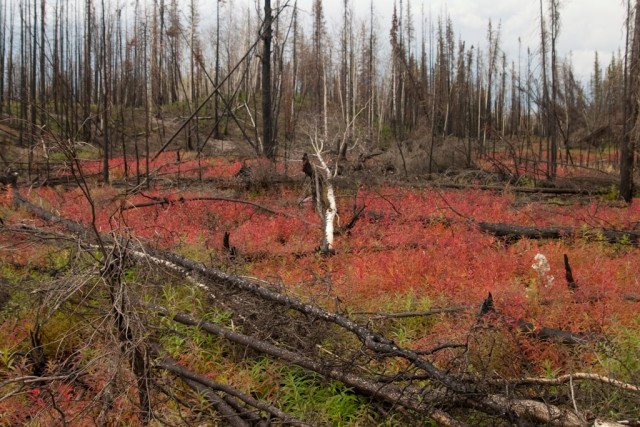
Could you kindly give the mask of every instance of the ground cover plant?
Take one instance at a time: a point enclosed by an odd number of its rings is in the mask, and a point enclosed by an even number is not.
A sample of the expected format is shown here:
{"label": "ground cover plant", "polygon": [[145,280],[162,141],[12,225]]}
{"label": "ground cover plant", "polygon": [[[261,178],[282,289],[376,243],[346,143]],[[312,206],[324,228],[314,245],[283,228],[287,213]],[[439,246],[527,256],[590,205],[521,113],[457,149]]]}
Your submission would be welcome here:
{"label": "ground cover plant", "polygon": [[[597,418],[630,419],[638,417],[637,322],[639,253],[636,234],[640,211],[637,205],[624,206],[602,197],[562,199],[554,195],[541,200],[513,188],[486,190],[416,182],[373,184],[355,175],[336,183],[338,217],[333,252],[322,253],[323,224],[312,202],[309,182],[298,161],[288,174],[262,160],[203,159],[195,174],[183,173],[191,160],[174,165],[170,177],[159,177],[145,187],[96,186],[85,179],[91,169],[69,170],[77,185],[7,189],[3,194],[2,323],[3,423],[38,425],[48,424],[91,425],[109,420],[119,425],[196,423],[209,418],[240,425],[239,402],[286,423],[320,425],[393,425],[419,422],[497,424],[511,421],[561,425],[583,425]],[[317,310],[343,317],[390,342],[393,355],[373,346],[359,335],[349,337],[341,327],[321,326]],[[486,224],[562,230],[555,238],[498,233]],[[458,387],[471,387],[466,402],[457,400]],[[272,293],[265,301],[253,287]],[[504,387],[513,387],[513,393],[499,394]],[[443,401],[437,393],[454,396]]]}

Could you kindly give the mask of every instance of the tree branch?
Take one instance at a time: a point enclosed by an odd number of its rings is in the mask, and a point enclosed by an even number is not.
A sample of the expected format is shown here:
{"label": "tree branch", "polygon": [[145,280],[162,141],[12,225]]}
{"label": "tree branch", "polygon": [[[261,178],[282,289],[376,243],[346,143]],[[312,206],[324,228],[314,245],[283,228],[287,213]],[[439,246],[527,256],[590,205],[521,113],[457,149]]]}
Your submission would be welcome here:
{"label": "tree branch", "polygon": [[275,407],[245,394],[230,386],[214,382],[202,375],[193,372],[178,363],[170,357],[166,357],[161,361],[156,363],[157,367],[167,370],[188,381],[197,383],[205,387],[209,390],[219,391],[238,399],[250,406],[262,411],[266,412],[279,419],[286,424],[295,426],[306,427],[311,426],[295,418]]}
{"label": "tree branch", "polygon": [[310,226],[317,227],[317,225],[297,216],[284,212],[275,210],[260,204],[244,200],[222,197],[206,197],[195,197],[187,198],[181,197],[177,199],[172,199],[164,197],[148,202],[124,205],[120,207],[120,211],[123,211],[159,205],[174,205],[180,203],[185,203],[195,201],[212,201],[225,202],[248,205],[269,213],[295,219]]}

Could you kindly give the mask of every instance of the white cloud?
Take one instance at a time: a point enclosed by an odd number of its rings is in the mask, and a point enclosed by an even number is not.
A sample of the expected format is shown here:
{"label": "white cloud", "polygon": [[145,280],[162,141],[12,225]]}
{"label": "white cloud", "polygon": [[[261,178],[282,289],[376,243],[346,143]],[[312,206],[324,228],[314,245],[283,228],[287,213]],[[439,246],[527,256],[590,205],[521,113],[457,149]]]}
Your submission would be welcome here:
{"label": "white cloud", "polygon": [[[508,61],[518,62],[519,46],[522,45],[522,62],[526,61],[527,46],[534,52],[538,52],[540,43],[540,0],[403,0],[405,5],[410,1],[418,36],[420,32],[420,18],[423,5],[427,16],[431,13],[435,25],[439,16],[449,15],[452,21],[456,38],[466,41],[467,47],[480,45],[484,49],[487,44],[487,26],[490,18],[495,28],[501,22],[501,48],[506,52]],[[594,52],[598,51],[601,56],[601,62],[605,64],[610,60],[611,55],[624,45],[624,20],[625,10],[621,0],[560,0],[561,27],[558,42],[558,54],[561,58],[571,56],[576,74],[582,78],[587,77],[592,72]],[[373,0],[374,8],[380,28],[379,39],[383,44],[387,42],[394,0]],[[339,31],[344,0],[324,0],[323,4],[330,30]],[[350,0],[354,6],[357,19],[368,19],[370,0]],[[313,0],[298,0],[298,5],[310,14]],[[543,0],[543,6],[546,11],[548,0]]]}

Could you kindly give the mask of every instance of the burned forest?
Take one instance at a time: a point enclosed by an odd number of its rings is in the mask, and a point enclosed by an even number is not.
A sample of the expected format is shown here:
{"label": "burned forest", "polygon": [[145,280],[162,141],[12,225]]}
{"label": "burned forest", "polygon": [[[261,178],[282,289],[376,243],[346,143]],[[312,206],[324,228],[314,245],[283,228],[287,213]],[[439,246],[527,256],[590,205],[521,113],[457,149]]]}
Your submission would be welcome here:
{"label": "burned forest", "polygon": [[640,426],[640,205],[637,199],[640,72],[640,0],[602,6],[622,9],[623,44],[606,59],[596,52],[587,76],[560,47],[567,1],[533,0],[535,40],[513,54],[502,20],[488,19],[483,40],[465,40],[448,11],[434,12],[426,1],[284,0],[68,0],[5,0],[0,7],[0,426],[580,426]]}

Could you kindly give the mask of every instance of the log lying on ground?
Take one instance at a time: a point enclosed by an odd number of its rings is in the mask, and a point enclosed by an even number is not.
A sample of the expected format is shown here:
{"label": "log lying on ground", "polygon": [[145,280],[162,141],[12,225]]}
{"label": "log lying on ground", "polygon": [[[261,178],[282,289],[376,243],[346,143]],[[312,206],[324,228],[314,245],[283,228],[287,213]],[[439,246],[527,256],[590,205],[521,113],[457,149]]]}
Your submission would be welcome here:
{"label": "log lying on ground", "polygon": [[[475,408],[491,414],[503,415],[514,413],[519,417],[556,426],[583,426],[585,422],[572,411],[527,399],[510,398],[497,394],[490,394],[480,391],[480,387],[471,381],[461,381],[441,371],[429,362],[421,358],[418,352],[402,348],[380,335],[360,326],[338,314],[328,312],[320,308],[299,301],[293,298],[274,292],[238,277],[231,276],[214,269],[210,269],[176,254],[164,253],[169,261],[189,270],[199,271],[200,275],[218,281],[225,277],[224,285],[239,287],[244,290],[252,290],[267,300],[277,302],[315,318],[319,318],[338,325],[358,336],[369,350],[386,357],[399,357],[404,358],[427,373],[428,378],[438,381],[448,389],[449,403],[455,402],[456,396],[472,395]],[[206,322],[202,322],[185,315],[176,315],[173,319],[181,323],[199,327],[211,333],[222,336],[237,343],[248,346],[258,351],[274,356],[342,382],[364,393],[371,389],[363,386],[363,378],[356,376],[350,379],[349,374],[324,370],[318,363],[266,343],[260,343],[251,338],[245,340],[242,335]],[[453,419],[445,423],[451,417],[441,410],[439,414],[429,413],[430,417],[436,419],[443,425],[456,425]],[[438,395],[442,392],[430,387],[429,393]],[[423,394],[423,402],[436,403],[433,399],[426,399]],[[403,406],[416,410],[408,401]],[[385,383],[385,389],[391,386]],[[271,348],[275,353],[268,353]],[[397,399],[396,403],[403,402]]]}
{"label": "log lying on ground", "polygon": [[[422,388],[417,392],[411,387],[373,382],[353,373],[349,370],[343,370],[323,364],[268,343],[251,338],[239,333],[202,320],[195,319],[188,315],[179,313],[172,316],[173,320],[183,324],[200,328],[212,334],[226,338],[236,343],[250,347],[261,352],[284,360],[346,384],[360,392],[395,405],[400,405],[427,415],[443,426],[461,426],[466,425],[453,418],[447,413],[435,407],[444,404],[450,405],[462,399],[459,403],[484,411],[500,415],[514,414],[521,418],[556,426],[584,426],[585,422],[572,411],[533,400],[505,396],[498,394],[490,394],[468,397],[452,395],[445,391],[440,391],[428,388]],[[160,308],[160,312],[168,313]]]}
{"label": "log lying on ground", "polygon": [[206,399],[220,415],[226,424],[232,427],[250,427],[250,424],[242,418],[240,414],[235,411],[231,406],[209,388],[196,381],[187,378],[183,378],[186,383],[195,391],[203,395]]}
{"label": "log lying on ground", "polygon": [[485,222],[478,222],[477,225],[480,230],[498,237],[513,239],[527,238],[532,239],[559,239],[573,237],[583,235],[592,235],[598,238],[603,238],[607,241],[613,243],[628,242],[637,246],[640,242],[640,231],[635,230],[629,231],[625,231],[603,228],[584,231],[571,227],[557,226],[537,227],[508,224]]}
{"label": "log lying on ground", "polygon": [[450,189],[473,190],[481,190],[501,192],[506,191],[519,193],[538,194],[561,195],[580,195],[589,196],[606,194],[611,190],[607,189],[585,189],[577,188],[533,187],[526,187],[506,185],[486,185],[464,184],[454,183],[434,182],[436,183],[416,184],[411,184],[412,187],[432,187]]}
{"label": "log lying on ground", "polygon": [[398,319],[416,317],[428,317],[440,314],[444,314],[459,313],[468,310],[468,307],[449,307],[445,308],[434,308],[426,311],[414,312],[385,313],[375,312],[353,312],[353,316],[366,316],[370,320]]}
{"label": "log lying on ground", "polygon": [[585,344],[594,338],[588,335],[590,334],[575,333],[556,328],[542,327],[537,327],[532,323],[524,321],[520,321],[518,324],[518,329],[522,332],[530,335],[542,340],[548,340],[569,345],[576,345]]}
{"label": "log lying on ground", "polygon": [[558,342],[564,344],[571,345],[586,344],[592,337],[587,334],[578,334],[560,329],[541,326],[537,326],[530,322],[523,320],[508,319],[504,314],[497,311],[494,305],[492,293],[490,291],[487,298],[483,302],[477,316],[480,321],[487,315],[492,314],[497,317],[506,321],[510,328],[515,324],[515,329],[518,331],[542,340],[548,340]]}

